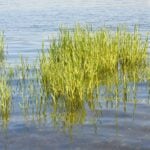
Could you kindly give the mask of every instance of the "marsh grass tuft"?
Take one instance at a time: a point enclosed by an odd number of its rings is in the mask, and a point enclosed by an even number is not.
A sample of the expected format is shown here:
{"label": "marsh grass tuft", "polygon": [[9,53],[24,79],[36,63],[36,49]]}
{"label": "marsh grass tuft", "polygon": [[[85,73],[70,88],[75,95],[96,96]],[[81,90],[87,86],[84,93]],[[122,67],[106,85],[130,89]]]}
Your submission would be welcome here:
{"label": "marsh grass tuft", "polygon": [[[87,104],[91,110],[95,110],[95,103],[98,98],[104,90],[106,101],[114,100],[118,103],[121,99],[125,105],[128,99],[129,91],[128,93],[129,87],[135,94],[136,90],[136,84],[146,79],[147,58],[148,42],[148,37],[146,37],[144,41],[136,26],[133,33],[129,32],[126,28],[122,27],[118,27],[115,32],[113,32],[105,28],[94,31],[90,28],[77,25],[73,30],[69,30],[69,28],[61,27],[59,32],[58,37],[53,39],[48,50],[43,49],[40,60],[41,83],[45,92],[52,100],[53,110],[52,117],[55,121],[59,118],[62,122],[66,122],[70,127],[74,124],[85,121],[85,105]],[[77,117],[78,112],[82,112],[81,115]],[[113,98],[109,96],[113,94]],[[108,97],[105,95],[109,95]]]}
{"label": "marsh grass tuft", "polygon": [[0,79],[0,116],[3,122],[4,127],[7,126],[8,121],[9,121],[11,110],[11,90],[9,86],[7,84],[7,80],[5,79]]}
{"label": "marsh grass tuft", "polygon": [[[58,36],[52,40],[48,49],[45,49],[44,45],[40,56],[35,64],[29,65],[26,59],[21,57],[20,65],[15,68],[10,68],[8,71],[4,66],[0,68],[2,70],[0,75],[0,116],[5,122],[9,120],[9,116],[11,111],[11,88],[8,81],[15,79],[17,79],[17,83],[14,88],[13,86],[14,94],[18,93],[22,100],[19,105],[25,116],[32,116],[32,119],[40,122],[42,120],[46,121],[47,117],[50,117],[54,125],[63,126],[65,131],[68,128],[70,132],[76,124],[83,124],[87,118],[87,109],[95,115],[95,121],[97,114],[97,107],[101,108],[99,100],[106,100],[106,105],[113,105],[115,100],[118,108],[118,103],[123,101],[124,106],[130,97],[130,92],[134,100],[135,105],[136,103],[136,85],[147,78],[147,71],[149,67],[147,62],[148,38],[143,39],[136,26],[133,33],[132,33],[123,27],[119,27],[113,32],[108,29],[104,28],[95,31],[90,27],[84,27],[77,24],[73,30],[69,30],[69,28],[61,27]],[[0,62],[4,62],[4,39],[2,35],[0,38]],[[6,78],[2,77],[6,74]],[[123,110],[127,110],[125,106]]]}
{"label": "marsh grass tuft", "polygon": [[7,72],[5,67],[6,67],[4,63],[5,60],[4,55],[4,37],[2,33],[0,36],[0,120],[2,120],[2,124],[4,128],[7,128],[7,125],[9,121],[11,110],[11,89],[8,83],[8,77]]}
{"label": "marsh grass tuft", "polygon": [[[54,39],[52,41],[48,53],[43,50],[43,52],[40,61],[40,65],[42,77],[42,83],[44,88],[47,93],[51,95],[54,103],[57,103],[57,100],[61,98],[66,101],[72,103],[73,107],[77,107],[77,109],[84,100],[89,101],[98,93],[92,94],[98,90],[100,86],[113,87],[118,87],[121,83],[125,89],[129,82],[134,83],[134,84],[144,79],[144,72],[146,67],[147,55],[148,44],[148,40],[143,41],[141,36],[136,27],[133,34],[129,32],[124,28],[117,28],[116,32],[112,32],[107,29],[103,28],[97,31],[93,31],[79,25],[77,25],[72,32],[67,28],[61,28],[58,36],[58,40]],[[116,91],[116,93],[120,91]]]}

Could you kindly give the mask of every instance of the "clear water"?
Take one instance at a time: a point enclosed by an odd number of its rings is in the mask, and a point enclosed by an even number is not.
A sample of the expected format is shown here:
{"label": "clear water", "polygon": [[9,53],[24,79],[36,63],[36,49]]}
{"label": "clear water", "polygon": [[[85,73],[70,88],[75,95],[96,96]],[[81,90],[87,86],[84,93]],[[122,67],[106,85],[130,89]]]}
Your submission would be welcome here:
{"label": "clear water", "polygon": [[[26,57],[32,62],[36,57],[41,47],[42,40],[49,41],[48,37],[56,34],[60,25],[62,24],[71,27],[76,23],[91,24],[96,28],[106,25],[113,30],[119,24],[126,24],[132,31],[135,24],[139,25],[141,33],[150,32],[150,0],[85,0],[87,1],[79,0],[17,0],[0,0],[0,30],[5,32],[7,56],[8,62],[15,65],[20,61],[19,55]],[[150,149],[150,115],[149,113],[150,107],[145,100],[148,98],[148,94],[145,89],[145,86],[141,86],[139,92],[139,98],[143,104],[137,104],[136,112],[134,114],[134,105],[131,103],[127,105],[127,110],[125,113],[121,107],[117,111],[113,108],[104,107],[102,117],[97,118],[96,126],[88,120],[92,120],[92,116],[88,113],[87,121],[81,126],[77,126],[73,129],[72,140],[70,139],[70,135],[66,134],[60,129],[53,128],[51,120],[44,124],[33,123],[30,121],[25,121],[19,109],[12,113],[7,135],[4,136],[0,130],[0,149],[13,150],[22,149],[22,150],[61,149],[108,149],[113,150],[126,149]],[[20,98],[13,99],[16,106]]]}

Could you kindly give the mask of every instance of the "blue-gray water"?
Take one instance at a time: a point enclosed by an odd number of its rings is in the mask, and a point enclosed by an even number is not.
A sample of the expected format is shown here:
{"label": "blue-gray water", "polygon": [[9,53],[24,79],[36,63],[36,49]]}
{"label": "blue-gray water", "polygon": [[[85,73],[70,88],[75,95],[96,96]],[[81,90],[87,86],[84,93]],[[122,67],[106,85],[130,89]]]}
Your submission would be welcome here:
{"label": "blue-gray water", "polygon": [[131,28],[136,24],[139,25],[141,31],[145,32],[150,30],[150,0],[96,0],[85,0],[87,1],[79,0],[64,0],[60,1],[56,0],[10,0],[0,0],[0,30],[4,31],[5,33],[8,55],[9,53],[8,59],[10,63],[16,63],[16,58],[18,61],[18,56],[22,54],[30,59],[30,60],[34,58],[36,53],[41,47],[41,40],[47,40],[49,36],[56,33],[60,25],[63,24],[68,26],[72,26],[76,23],[91,24],[95,27],[99,27],[105,25],[113,28],[120,24],[125,24]]}
{"label": "blue-gray water", "polygon": [[[150,0],[85,0],[87,1],[79,0],[61,0],[63,1],[55,0],[0,0],[0,31],[4,31],[6,41],[7,59],[10,64],[17,64],[20,60],[19,56],[22,55],[29,58],[30,62],[36,58],[37,54],[41,47],[42,40],[48,41],[48,37],[56,34],[60,25],[62,24],[71,27],[76,23],[91,24],[96,28],[104,25],[109,27],[113,30],[119,24],[126,24],[132,31],[135,24],[139,25],[141,33],[150,32]],[[137,150],[146,149],[150,149],[150,107],[145,101],[143,104],[139,103],[134,114],[134,104],[127,104],[127,112],[125,112],[120,108],[118,112],[114,109],[108,109],[104,108],[102,117],[98,118],[97,123],[95,126],[87,120],[84,125],[75,127],[73,131],[72,140],[70,140],[70,136],[55,128],[53,128],[51,122],[49,122],[45,125],[36,125],[26,121],[21,114],[13,113],[8,130],[8,135],[4,136],[0,133],[0,150],[6,149],[9,150],[32,150],[67,149],[103,149],[115,150],[124,149],[139,149]],[[139,96],[141,100],[145,100],[148,96],[144,87],[139,90]],[[89,115],[89,119],[93,118]]]}

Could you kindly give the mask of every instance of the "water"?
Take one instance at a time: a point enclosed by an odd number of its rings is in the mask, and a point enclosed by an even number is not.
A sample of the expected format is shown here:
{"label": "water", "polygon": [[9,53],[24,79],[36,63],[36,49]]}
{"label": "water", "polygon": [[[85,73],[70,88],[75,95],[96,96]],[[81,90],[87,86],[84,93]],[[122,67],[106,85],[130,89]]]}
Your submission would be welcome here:
{"label": "water", "polygon": [[[126,24],[132,31],[134,25],[138,24],[142,33],[149,32],[150,30],[150,0],[104,0],[89,0],[85,1],[81,0],[65,0],[61,1],[55,0],[40,0],[42,1],[34,0],[0,0],[0,30],[5,32],[7,56],[8,62],[15,65],[20,61],[19,55],[22,55],[28,58],[31,63],[36,57],[41,47],[42,40],[49,42],[48,38],[57,33],[59,25],[63,24],[72,27],[74,24],[79,22],[83,24],[92,24],[95,29],[104,25],[105,25],[114,30],[118,24]],[[78,125],[73,128],[72,135],[64,134],[63,129],[53,127],[51,120],[48,120],[45,124],[34,123],[29,120],[26,122],[18,107],[12,114],[11,119],[8,129],[8,133],[4,136],[0,131],[0,149],[8,149],[12,150],[21,149],[25,150],[32,149],[78,149],[112,149],[116,150],[123,149],[150,149],[150,118],[149,111],[150,107],[147,103],[148,94],[144,86],[140,86],[138,97],[139,101],[137,105],[136,111],[134,111],[134,104],[130,103],[126,106],[128,111],[124,112],[122,106],[117,109],[103,106],[103,115],[96,118],[96,124],[92,122],[93,118],[91,112],[87,113],[87,118],[83,125]],[[15,104],[17,107],[20,98],[14,98]],[[100,112],[100,107],[95,110]]]}
{"label": "water", "polygon": [[150,0],[138,0],[140,1],[132,0],[96,0],[89,1],[74,0],[68,1],[70,0],[57,1],[59,0],[43,0],[39,1],[35,0],[12,0],[0,0],[0,30],[4,31],[5,33],[8,55],[9,53],[8,59],[10,63],[14,63],[18,60],[18,56],[22,54],[30,59],[30,60],[34,58],[38,51],[41,47],[41,40],[48,40],[48,36],[56,33],[60,25],[64,24],[68,26],[72,26],[76,23],[79,22],[84,24],[87,23],[91,24],[95,27],[99,27],[105,25],[113,28],[120,24],[125,24],[132,29],[133,25],[138,24],[143,32],[149,31],[150,27]]}

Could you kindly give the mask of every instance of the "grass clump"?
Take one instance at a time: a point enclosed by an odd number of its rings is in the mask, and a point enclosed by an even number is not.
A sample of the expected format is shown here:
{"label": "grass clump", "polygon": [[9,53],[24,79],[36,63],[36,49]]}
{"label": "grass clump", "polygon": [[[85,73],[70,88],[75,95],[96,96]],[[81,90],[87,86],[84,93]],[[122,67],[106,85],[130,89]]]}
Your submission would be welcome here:
{"label": "grass clump", "polygon": [[129,32],[124,28],[119,28],[114,32],[112,32],[107,29],[103,28],[97,31],[93,31],[79,25],[77,25],[72,32],[67,28],[61,28],[59,34],[58,39],[53,39],[47,53],[43,51],[40,61],[40,65],[42,78],[42,83],[44,88],[48,95],[52,97],[54,104],[60,99],[65,101],[67,105],[72,106],[71,109],[76,109],[81,107],[79,106],[86,101],[89,101],[95,97],[99,92],[99,86],[116,87],[116,95],[119,92],[117,88],[122,83],[125,89],[129,82],[134,83],[138,82],[144,79],[144,73],[146,66],[147,53],[148,45],[148,40],[142,40],[141,36],[136,27],[133,34]]}
{"label": "grass clump", "polygon": [[5,79],[0,79],[0,116],[5,125],[9,120],[11,109],[11,90],[9,86],[8,87],[7,83]]}

